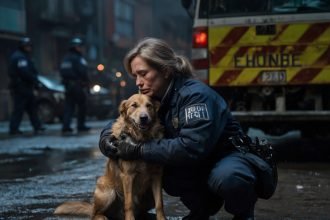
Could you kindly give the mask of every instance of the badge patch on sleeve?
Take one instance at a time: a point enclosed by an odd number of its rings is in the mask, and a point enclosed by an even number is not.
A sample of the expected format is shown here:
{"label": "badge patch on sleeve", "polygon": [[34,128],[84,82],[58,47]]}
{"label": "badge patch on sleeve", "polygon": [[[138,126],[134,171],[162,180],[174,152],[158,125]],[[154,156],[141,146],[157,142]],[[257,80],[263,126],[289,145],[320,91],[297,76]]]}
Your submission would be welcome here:
{"label": "badge patch on sleeve", "polygon": [[17,66],[19,68],[23,68],[28,66],[28,63],[26,59],[22,59],[18,61]]}
{"label": "badge patch on sleeve", "polygon": [[85,66],[89,65],[88,64],[86,60],[87,59],[81,58],[80,61],[81,64]]}
{"label": "badge patch on sleeve", "polygon": [[186,123],[188,124],[194,121],[204,120],[208,120],[209,118],[208,112],[206,104],[202,103],[203,104],[196,104],[188,106],[185,109],[185,113]]}

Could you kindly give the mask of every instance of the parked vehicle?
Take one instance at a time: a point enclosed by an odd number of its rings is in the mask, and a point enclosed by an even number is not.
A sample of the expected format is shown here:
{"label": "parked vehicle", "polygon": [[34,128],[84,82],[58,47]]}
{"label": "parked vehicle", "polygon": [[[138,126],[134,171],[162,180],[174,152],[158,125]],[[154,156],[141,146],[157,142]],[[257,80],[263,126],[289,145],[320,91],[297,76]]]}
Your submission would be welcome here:
{"label": "parked vehicle", "polygon": [[323,135],[330,135],[330,88],[330,67],[329,63],[330,47],[330,1],[280,0],[251,1],[242,5],[242,1],[232,0],[211,1],[205,0],[182,0],[183,5],[193,19],[192,53],[192,62],[197,76],[216,91],[224,96],[228,102],[233,113],[245,128],[250,127],[260,128],[270,134],[281,134],[293,129],[299,129],[304,136]]}
{"label": "parked vehicle", "polygon": [[[53,123],[57,120],[61,121],[63,114],[64,110],[65,88],[59,81],[50,78],[39,74],[38,79],[40,83],[40,87],[37,92],[37,97],[38,113],[41,120],[45,123]],[[105,118],[112,114],[113,108],[113,103],[111,99],[110,90],[100,86],[101,85],[93,84],[90,89],[90,93],[88,97],[88,103],[87,116],[95,117],[99,119]]]}

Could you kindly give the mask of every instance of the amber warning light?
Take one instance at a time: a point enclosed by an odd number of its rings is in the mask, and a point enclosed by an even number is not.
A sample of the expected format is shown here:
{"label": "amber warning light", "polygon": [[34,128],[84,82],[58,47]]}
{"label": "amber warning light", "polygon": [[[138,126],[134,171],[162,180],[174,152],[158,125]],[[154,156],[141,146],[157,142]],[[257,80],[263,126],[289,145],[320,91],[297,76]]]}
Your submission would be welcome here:
{"label": "amber warning light", "polygon": [[102,64],[98,64],[97,67],[98,72],[99,71],[103,71],[104,69],[104,65]]}

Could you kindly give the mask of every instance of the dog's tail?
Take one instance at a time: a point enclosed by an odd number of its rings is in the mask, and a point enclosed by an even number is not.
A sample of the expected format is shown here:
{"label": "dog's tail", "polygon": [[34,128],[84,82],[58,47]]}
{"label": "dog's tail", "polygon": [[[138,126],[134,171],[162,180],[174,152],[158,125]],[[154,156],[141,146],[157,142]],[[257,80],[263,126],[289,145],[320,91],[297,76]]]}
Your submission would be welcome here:
{"label": "dog's tail", "polygon": [[54,212],[55,215],[68,215],[83,216],[87,216],[91,217],[92,215],[93,209],[93,205],[89,203],[85,202],[71,201],[69,202],[67,202],[63,203],[56,208]]}

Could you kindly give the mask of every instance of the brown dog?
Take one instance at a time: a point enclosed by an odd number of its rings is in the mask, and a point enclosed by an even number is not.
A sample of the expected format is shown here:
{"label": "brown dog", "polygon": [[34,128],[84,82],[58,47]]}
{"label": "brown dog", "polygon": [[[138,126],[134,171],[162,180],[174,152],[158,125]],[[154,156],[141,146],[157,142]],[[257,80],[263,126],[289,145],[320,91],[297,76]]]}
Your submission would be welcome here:
{"label": "brown dog", "polygon": [[[153,164],[148,164],[142,161],[133,161],[115,160],[109,159],[106,168],[104,176],[98,177],[96,188],[94,192],[94,200],[92,204],[84,202],[66,202],[56,208],[54,214],[63,215],[87,215],[94,219],[103,219],[134,220],[135,216],[139,219],[146,219],[147,211],[153,207],[156,209],[157,220],[166,220],[163,209],[162,186],[161,184],[162,170],[161,166]],[[160,124],[157,115],[159,103],[151,100],[148,96],[140,94],[135,94],[127,100],[122,101],[119,108],[120,115],[112,127],[112,134],[118,139],[122,139],[125,133],[125,141],[135,142],[144,142],[153,139],[158,139],[162,138],[163,128]]]}

